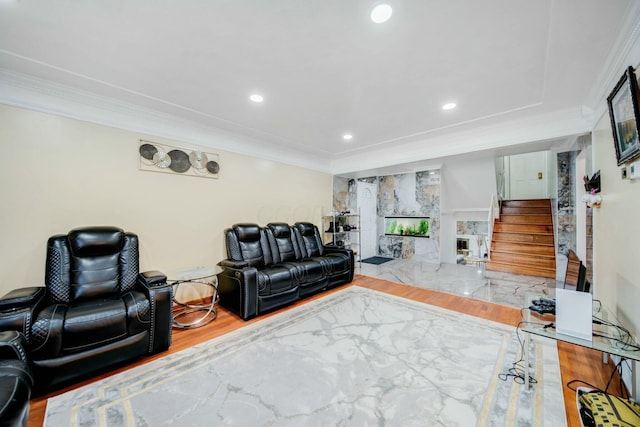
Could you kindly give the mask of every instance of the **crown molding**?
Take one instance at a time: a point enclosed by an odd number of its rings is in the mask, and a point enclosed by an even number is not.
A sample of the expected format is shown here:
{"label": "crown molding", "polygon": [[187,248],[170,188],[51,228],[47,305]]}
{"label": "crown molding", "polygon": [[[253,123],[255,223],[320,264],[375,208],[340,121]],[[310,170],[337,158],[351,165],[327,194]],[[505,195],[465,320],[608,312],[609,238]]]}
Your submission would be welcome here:
{"label": "crown molding", "polygon": [[585,108],[592,111],[591,120],[593,129],[603,116],[608,110],[606,99],[609,95],[628,66],[637,67],[640,63],[640,2],[634,1],[630,6],[626,19],[619,33],[619,36],[603,66],[603,68],[593,87],[585,101]]}
{"label": "crown molding", "polygon": [[289,148],[266,142],[205,125],[147,108],[128,103],[13,71],[0,68],[0,103],[18,107],[143,134],[248,156],[260,158],[326,173],[330,173],[329,159],[317,157]]}
{"label": "crown molding", "polygon": [[587,133],[592,130],[591,122],[585,119],[580,109],[576,108],[531,116],[502,122],[494,125],[482,126],[467,130],[449,133],[378,150],[373,154],[365,152],[357,152],[333,161],[331,172],[335,175],[350,174],[359,171],[375,170],[393,165],[401,168],[403,164],[411,163],[419,160],[428,160],[488,150],[495,150],[508,147],[527,153],[526,144],[534,142],[553,141],[574,135]]}

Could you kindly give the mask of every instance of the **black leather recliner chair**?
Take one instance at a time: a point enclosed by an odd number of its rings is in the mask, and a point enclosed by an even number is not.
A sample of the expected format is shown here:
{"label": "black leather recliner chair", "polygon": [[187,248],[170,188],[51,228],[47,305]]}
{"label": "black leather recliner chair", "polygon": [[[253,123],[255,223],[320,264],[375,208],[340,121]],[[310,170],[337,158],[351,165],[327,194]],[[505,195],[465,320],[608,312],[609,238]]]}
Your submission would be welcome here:
{"label": "black leather recliner chair", "polygon": [[139,275],[138,236],[115,227],[89,227],[75,229],[64,235],[53,236],[48,240],[46,263],[45,286],[16,289],[0,299],[0,331],[18,330],[26,337],[31,369],[37,391],[44,391],[115,364],[147,354],[153,354],[167,349],[171,345],[172,289],[161,272],[148,272]]}
{"label": "black leather recliner chair", "polygon": [[29,371],[27,354],[25,349],[27,344],[24,335],[16,331],[2,331],[0,335],[0,426],[27,426],[31,393],[33,385],[33,379]]}
{"label": "black leather recliner chair", "polygon": [[322,244],[320,234],[315,224],[299,222],[292,227],[284,223],[270,223],[264,228],[252,223],[235,224],[225,231],[227,258],[218,264],[224,269],[218,276],[218,293],[220,297],[220,304],[247,320],[260,314],[291,303],[322,289],[347,283],[353,280],[354,270],[354,256],[351,250]]}

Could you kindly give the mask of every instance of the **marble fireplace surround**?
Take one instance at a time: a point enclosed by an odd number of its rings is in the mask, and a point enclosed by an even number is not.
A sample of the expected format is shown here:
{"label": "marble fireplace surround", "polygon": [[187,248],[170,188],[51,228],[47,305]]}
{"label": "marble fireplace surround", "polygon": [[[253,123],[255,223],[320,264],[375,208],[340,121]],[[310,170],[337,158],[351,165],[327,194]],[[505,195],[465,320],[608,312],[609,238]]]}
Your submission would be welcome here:
{"label": "marble fireplace surround", "polygon": [[[440,262],[441,193],[440,170],[432,170],[410,173],[357,179],[334,178],[333,204],[336,210],[341,211],[351,208],[355,210],[357,206],[357,181],[377,184],[378,192],[376,213],[377,243],[377,255],[411,260],[415,258],[429,262]],[[385,235],[384,217],[429,217],[429,238],[418,238],[410,236],[389,236]]]}

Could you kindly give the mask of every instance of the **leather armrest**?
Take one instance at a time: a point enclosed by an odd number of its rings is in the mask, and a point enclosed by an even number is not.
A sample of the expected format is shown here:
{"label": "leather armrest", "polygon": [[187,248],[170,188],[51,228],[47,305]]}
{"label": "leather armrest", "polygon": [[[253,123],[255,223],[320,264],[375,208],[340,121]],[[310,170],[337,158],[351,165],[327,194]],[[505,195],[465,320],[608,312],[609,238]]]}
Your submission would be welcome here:
{"label": "leather armrest", "polygon": [[26,426],[27,424],[29,409],[29,403],[34,382],[29,369],[28,365],[20,361],[8,359],[0,359],[0,375],[2,386],[0,389],[0,425],[5,426]]}
{"label": "leather armrest", "polygon": [[236,268],[223,266],[223,271],[217,275],[218,283],[218,294],[220,297],[220,304],[227,308],[245,320],[254,317],[258,314],[258,286],[257,269],[253,268]]}
{"label": "leather armrest", "polygon": [[29,287],[12,290],[0,299],[0,331],[21,331],[26,337],[28,341],[30,338],[30,326],[33,320],[33,313],[38,305],[45,301],[46,291],[45,287]]}
{"label": "leather armrest", "polygon": [[340,247],[332,245],[325,245],[324,247],[324,251],[328,253],[342,253],[346,254],[353,253],[353,250],[342,247]]}
{"label": "leather armrest", "polygon": [[172,316],[173,294],[173,288],[167,281],[167,277],[163,273],[156,271],[149,271],[138,274],[138,282],[150,301],[151,317],[151,336],[148,349],[148,354],[154,354],[168,349],[172,341]]}
{"label": "leather armrest", "polygon": [[0,311],[12,310],[26,307],[33,306],[44,296],[46,291],[44,287],[26,287],[24,288],[14,289],[0,298]]}
{"label": "leather armrest", "polygon": [[10,359],[19,360],[25,363],[28,363],[28,358],[26,350],[27,346],[28,346],[26,338],[21,332],[15,331],[0,331],[0,359]]}
{"label": "leather armrest", "polygon": [[227,259],[223,260],[218,263],[221,267],[227,267],[237,269],[241,269],[249,266],[247,261],[235,261]]}
{"label": "leather armrest", "polygon": [[166,284],[167,277],[162,273],[158,271],[149,271],[143,272],[138,274],[138,280],[148,287],[162,286]]}

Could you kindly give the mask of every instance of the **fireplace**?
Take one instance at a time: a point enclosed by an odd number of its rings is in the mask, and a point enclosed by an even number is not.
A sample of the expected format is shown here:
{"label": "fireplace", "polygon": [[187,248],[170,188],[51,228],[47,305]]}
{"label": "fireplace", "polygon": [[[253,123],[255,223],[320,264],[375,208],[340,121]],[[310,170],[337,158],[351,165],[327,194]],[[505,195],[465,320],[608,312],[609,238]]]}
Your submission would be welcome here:
{"label": "fireplace", "polygon": [[469,239],[463,238],[457,238],[457,254],[468,255],[469,251]]}

